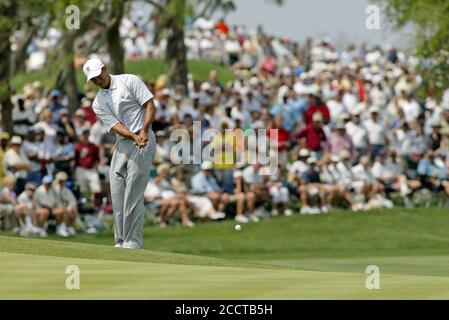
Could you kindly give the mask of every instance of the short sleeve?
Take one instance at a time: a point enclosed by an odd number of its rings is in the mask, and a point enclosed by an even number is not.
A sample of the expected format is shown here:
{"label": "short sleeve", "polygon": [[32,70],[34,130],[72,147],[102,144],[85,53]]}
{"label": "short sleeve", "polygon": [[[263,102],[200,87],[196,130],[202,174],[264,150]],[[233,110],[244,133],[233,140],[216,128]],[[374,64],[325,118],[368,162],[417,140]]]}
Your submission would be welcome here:
{"label": "short sleeve", "polygon": [[92,105],[92,107],[97,117],[102,121],[103,125],[107,128],[108,132],[111,132],[113,126],[119,123],[121,123],[120,122],[110,110],[106,105],[101,105],[98,100],[98,96],[97,96],[94,101]]}
{"label": "short sleeve", "polygon": [[129,85],[132,93],[135,98],[139,104],[141,106],[142,106],[154,97],[153,95],[144,83],[138,77],[134,75],[130,75],[129,80]]}

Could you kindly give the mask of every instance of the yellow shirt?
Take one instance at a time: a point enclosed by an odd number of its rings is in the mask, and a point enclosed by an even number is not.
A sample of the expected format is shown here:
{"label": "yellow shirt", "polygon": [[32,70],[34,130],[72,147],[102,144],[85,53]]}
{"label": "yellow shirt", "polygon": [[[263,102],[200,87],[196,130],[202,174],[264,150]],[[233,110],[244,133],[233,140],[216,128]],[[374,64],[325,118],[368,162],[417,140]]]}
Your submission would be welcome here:
{"label": "yellow shirt", "polygon": [[211,141],[211,146],[214,151],[214,157],[213,164],[215,169],[222,170],[229,170],[234,168],[235,164],[235,140],[233,134],[228,134],[224,136],[222,134],[214,136],[212,143]]}

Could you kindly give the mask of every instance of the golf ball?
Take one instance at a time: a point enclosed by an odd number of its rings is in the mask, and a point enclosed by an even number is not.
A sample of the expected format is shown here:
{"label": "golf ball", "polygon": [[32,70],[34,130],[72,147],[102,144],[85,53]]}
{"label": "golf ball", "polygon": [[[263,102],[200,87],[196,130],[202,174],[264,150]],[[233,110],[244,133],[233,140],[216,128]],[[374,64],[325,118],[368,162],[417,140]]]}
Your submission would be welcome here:
{"label": "golf ball", "polygon": [[236,231],[240,231],[241,230],[241,226],[240,225],[236,225],[235,228]]}

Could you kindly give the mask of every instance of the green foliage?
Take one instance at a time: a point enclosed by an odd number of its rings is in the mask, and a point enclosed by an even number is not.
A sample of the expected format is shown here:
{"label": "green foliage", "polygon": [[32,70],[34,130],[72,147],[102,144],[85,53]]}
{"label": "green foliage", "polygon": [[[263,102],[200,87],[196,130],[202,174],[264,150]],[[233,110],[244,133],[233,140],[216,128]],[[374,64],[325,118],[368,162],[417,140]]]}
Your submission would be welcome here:
{"label": "green foliage", "polygon": [[434,86],[439,94],[449,86],[449,80],[448,76],[449,66],[449,1],[445,0],[373,0],[373,2],[382,4],[388,20],[393,22],[398,29],[411,23],[417,30],[416,37],[416,51],[419,56],[423,58],[425,62],[421,66],[421,72],[424,74],[425,84],[429,84]]}

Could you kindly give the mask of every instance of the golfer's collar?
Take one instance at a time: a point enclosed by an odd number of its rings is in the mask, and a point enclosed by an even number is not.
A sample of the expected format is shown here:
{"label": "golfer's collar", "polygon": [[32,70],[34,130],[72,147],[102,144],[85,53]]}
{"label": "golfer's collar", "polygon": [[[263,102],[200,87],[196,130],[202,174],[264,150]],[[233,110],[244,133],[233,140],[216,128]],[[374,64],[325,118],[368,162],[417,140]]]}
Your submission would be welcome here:
{"label": "golfer's collar", "polygon": [[109,89],[106,89],[108,92],[113,90],[117,89],[117,82],[115,78],[117,77],[113,75],[110,75],[111,79],[110,85]]}

